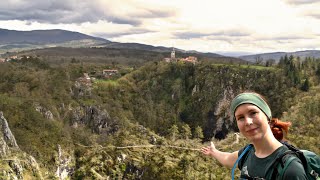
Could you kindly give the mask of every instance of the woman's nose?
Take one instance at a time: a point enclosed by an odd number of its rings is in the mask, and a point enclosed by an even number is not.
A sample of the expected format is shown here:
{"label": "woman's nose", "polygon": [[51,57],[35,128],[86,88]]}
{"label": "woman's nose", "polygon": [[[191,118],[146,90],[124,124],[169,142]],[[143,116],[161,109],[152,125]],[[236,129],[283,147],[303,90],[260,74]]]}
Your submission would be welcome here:
{"label": "woman's nose", "polygon": [[253,121],[251,117],[247,117],[244,119],[246,119],[245,123],[246,121],[246,125],[252,125],[253,123]]}

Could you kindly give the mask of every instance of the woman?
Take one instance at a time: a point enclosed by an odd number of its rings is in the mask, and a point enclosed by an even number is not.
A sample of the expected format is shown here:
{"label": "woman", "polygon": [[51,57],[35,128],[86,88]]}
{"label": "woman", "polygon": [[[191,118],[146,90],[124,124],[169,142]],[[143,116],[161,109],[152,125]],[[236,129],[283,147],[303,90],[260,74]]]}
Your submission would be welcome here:
{"label": "woman", "polygon": [[[250,92],[242,93],[235,97],[231,103],[231,111],[233,119],[236,121],[240,132],[253,144],[253,148],[249,152],[244,162],[241,163],[241,179],[266,179],[267,171],[276,157],[288,149],[288,148],[281,143],[283,139],[283,131],[281,130],[287,131],[290,123],[282,122],[276,119],[272,119],[271,110],[263,97],[259,94]],[[203,154],[211,156],[215,158],[223,165],[231,168],[244,149],[230,153],[217,150],[211,141],[211,146],[201,148]],[[286,171],[283,175],[283,179],[288,180],[296,180],[307,179],[306,174],[300,160],[297,157],[288,167]],[[276,138],[273,134],[273,130],[276,135]]]}

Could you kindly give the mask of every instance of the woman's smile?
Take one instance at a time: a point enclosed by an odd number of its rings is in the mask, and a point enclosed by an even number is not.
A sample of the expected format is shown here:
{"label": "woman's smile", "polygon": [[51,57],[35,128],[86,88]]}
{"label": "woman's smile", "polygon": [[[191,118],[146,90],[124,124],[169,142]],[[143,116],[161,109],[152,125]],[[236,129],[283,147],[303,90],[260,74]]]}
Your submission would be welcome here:
{"label": "woman's smile", "polygon": [[256,128],[251,128],[248,130],[246,130],[246,132],[248,135],[252,135],[256,133],[258,129],[258,127],[254,127]]}

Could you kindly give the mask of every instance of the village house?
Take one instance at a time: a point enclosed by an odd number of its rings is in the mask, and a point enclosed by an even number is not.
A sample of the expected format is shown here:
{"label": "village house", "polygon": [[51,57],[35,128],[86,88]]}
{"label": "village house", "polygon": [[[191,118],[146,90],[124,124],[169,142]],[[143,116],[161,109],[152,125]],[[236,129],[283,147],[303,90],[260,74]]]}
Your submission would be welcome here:
{"label": "village house", "polygon": [[198,62],[197,59],[197,57],[191,56],[190,56],[186,58],[182,58],[178,60],[180,61],[187,62],[195,64]]}
{"label": "village house", "polygon": [[5,61],[8,62],[12,60],[20,60],[21,58],[21,57],[14,55],[16,56],[11,56],[6,58]]}
{"label": "village house", "polygon": [[2,58],[0,58],[0,62],[8,62],[12,60],[21,60],[25,58],[28,59],[32,58],[32,56],[21,56],[13,55],[15,56],[11,56],[4,59]]}
{"label": "village house", "polygon": [[12,56],[8,58],[10,59],[14,59],[15,60],[20,58],[17,56]]}
{"label": "village house", "polygon": [[109,78],[117,74],[118,72],[118,70],[112,69],[106,69],[104,70],[103,71],[103,75],[105,78]]}

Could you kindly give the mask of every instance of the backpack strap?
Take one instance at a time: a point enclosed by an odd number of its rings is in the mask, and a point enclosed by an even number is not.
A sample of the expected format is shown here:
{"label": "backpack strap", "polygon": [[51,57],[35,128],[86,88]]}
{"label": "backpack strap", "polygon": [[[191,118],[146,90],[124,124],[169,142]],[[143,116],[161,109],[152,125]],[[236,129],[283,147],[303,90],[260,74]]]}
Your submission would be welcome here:
{"label": "backpack strap", "polygon": [[276,158],[272,165],[270,169],[272,172],[271,178],[269,179],[276,179],[277,175],[281,176],[280,177],[281,180],[282,178],[284,173],[287,169],[287,168],[292,161],[296,158],[297,158],[295,152],[288,150]]}
{"label": "backpack strap", "polygon": [[289,156],[291,157],[287,157],[289,158],[285,160],[284,167],[283,166],[282,170],[280,170],[280,166],[278,166],[278,170],[280,177],[280,179],[283,179],[283,176],[291,162],[295,159],[297,158],[293,156]]}
{"label": "backpack strap", "polygon": [[296,147],[286,142],[281,143],[288,147],[288,149],[294,152],[295,153],[290,153],[293,154],[298,158],[299,158],[304,168],[304,169],[308,169],[308,162],[302,151]]}
{"label": "backpack strap", "polygon": [[232,169],[232,173],[231,174],[232,180],[234,180],[234,172],[238,163],[241,159],[243,156],[249,154],[246,152],[250,152],[249,151],[253,145],[252,144],[248,144],[250,145],[247,145],[243,151],[234,164],[233,168]]}
{"label": "backpack strap", "polygon": [[282,142],[282,144],[286,146],[289,150],[286,151],[276,158],[272,165],[272,168],[269,169],[273,170],[272,174],[271,179],[276,179],[276,178],[279,173],[280,179],[282,179],[284,173],[287,169],[287,168],[293,160],[297,158],[300,159],[301,162],[305,170],[308,169],[308,164],[307,160],[304,155],[304,153],[294,146],[286,142]]}

